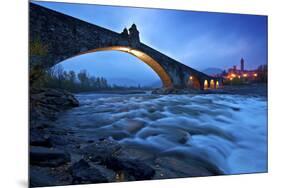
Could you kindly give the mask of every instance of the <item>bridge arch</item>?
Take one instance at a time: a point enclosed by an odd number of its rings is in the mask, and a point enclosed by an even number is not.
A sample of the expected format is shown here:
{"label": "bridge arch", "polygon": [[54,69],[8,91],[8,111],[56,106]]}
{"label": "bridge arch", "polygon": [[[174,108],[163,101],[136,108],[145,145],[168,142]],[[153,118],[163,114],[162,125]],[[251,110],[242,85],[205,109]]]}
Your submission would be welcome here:
{"label": "bridge arch", "polygon": [[[187,78],[191,75],[196,76],[199,80],[201,90],[209,88],[210,79],[214,79],[213,77],[196,70],[172,58],[141,42],[137,28],[135,24],[130,27],[128,32],[126,28],[120,33],[118,33],[102,27],[61,13],[32,3],[30,3],[30,42],[38,41],[45,50],[45,53],[34,54],[30,54],[29,67],[32,73],[33,71],[36,78],[36,73],[49,68],[65,60],[78,55],[97,51],[114,50],[125,52],[135,56],[148,65],[156,72],[162,81],[164,87],[169,88],[177,88],[182,89],[187,87]],[[207,83],[205,84],[205,79]]]}
{"label": "bridge arch", "polygon": [[107,47],[103,47],[97,48],[83,52],[77,54],[77,55],[71,57],[75,57],[80,55],[85,54],[103,51],[118,51],[127,53],[132,55],[136,57],[146,64],[158,75],[162,82],[162,84],[165,88],[169,88],[173,87],[171,78],[167,72],[164,69],[157,61],[147,54],[137,49],[132,48],[127,46],[111,46]]}

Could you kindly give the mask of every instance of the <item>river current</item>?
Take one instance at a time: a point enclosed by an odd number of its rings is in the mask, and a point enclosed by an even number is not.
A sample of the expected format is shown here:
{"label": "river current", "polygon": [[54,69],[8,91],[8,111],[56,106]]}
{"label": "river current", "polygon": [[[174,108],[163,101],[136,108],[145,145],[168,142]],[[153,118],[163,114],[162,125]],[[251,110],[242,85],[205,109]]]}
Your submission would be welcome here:
{"label": "river current", "polygon": [[221,95],[217,94],[203,95],[165,95],[131,94],[122,95],[114,94],[78,94],[77,97],[81,105],[62,114],[56,122],[56,125],[69,129],[80,139],[87,140],[110,137],[126,147],[133,147],[138,148],[154,155],[182,155],[204,160],[209,162],[215,165],[226,174],[233,174],[259,172],[267,172],[267,99],[264,97],[255,97],[236,95]]}

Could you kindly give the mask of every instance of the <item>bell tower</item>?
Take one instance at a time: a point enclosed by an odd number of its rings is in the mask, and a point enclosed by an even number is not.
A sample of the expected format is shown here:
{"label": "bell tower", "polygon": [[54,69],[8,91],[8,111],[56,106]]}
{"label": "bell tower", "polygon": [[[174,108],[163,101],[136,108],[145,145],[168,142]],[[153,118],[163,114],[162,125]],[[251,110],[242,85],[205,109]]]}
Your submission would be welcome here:
{"label": "bell tower", "polygon": [[243,73],[244,69],[244,60],[245,59],[241,58],[240,63],[240,69]]}

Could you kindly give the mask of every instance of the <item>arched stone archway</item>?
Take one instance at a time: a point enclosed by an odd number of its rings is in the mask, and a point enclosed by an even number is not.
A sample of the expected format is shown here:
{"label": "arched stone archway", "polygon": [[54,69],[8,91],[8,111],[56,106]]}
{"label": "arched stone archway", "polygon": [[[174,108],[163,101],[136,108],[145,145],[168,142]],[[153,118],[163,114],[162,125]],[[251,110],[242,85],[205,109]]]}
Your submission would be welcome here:
{"label": "arched stone archway", "polygon": [[206,78],[204,81],[204,90],[209,89],[209,82]]}
{"label": "arched stone archway", "polygon": [[201,85],[199,80],[196,76],[192,76],[192,75],[188,77],[187,82],[187,86],[188,88],[201,89]]}
{"label": "arched stone archway", "polygon": [[215,82],[212,78],[210,81],[210,85],[209,83],[211,89],[215,89]]}
{"label": "arched stone archway", "polygon": [[152,69],[155,71],[161,80],[164,88],[171,88],[172,86],[172,81],[169,75],[168,74],[158,62],[151,57],[145,53],[136,49],[131,48],[126,46],[109,46],[111,47],[106,47],[98,48],[83,52],[78,54],[72,57],[78,56],[84,54],[92,53],[96,52],[105,51],[118,51],[127,53],[132,55],[136,57],[145,63]]}
{"label": "arched stone archway", "polygon": [[[108,50],[116,50],[128,53],[135,56],[150,66],[159,76],[163,83],[163,87],[186,88],[186,80],[188,76],[192,75],[197,77],[199,81],[200,89],[204,89],[204,80],[209,80],[214,78],[177,61],[141,42],[137,27],[134,23],[128,30],[126,28],[120,33],[92,24],[47,8],[31,3],[30,4],[30,29],[29,36],[30,42],[38,41],[38,43],[46,49],[44,55],[30,53],[29,64],[30,70],[42,70],[47,69],[67,59],[76,55],[97,51]],[[195,86],[197,87],[198,83]]]}
{"label": "arched stone archway", "polygon": [[215,85],[216,90],[217,89],[220,88],[220,85],[218,80],[216,80]]}

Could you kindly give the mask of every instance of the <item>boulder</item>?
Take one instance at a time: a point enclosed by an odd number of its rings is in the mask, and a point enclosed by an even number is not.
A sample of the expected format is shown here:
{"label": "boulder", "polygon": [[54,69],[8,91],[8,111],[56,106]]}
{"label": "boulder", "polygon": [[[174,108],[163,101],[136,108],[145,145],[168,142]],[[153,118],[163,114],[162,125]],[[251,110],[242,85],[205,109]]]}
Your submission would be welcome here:
{"label": "boulder", "polygon": [[51,143],[48,135],[44,134],[45,133],[37,129],[31,129],[30,132],[30,145],[32,146],[36,146],[51,147],[52,145]]}
{"label": "boulder", "polygon": [[121,146],[116,142],[111,140],[105,139],[106,140],[97,141],[81,149],[82,154],[84,154],[86,159],[87,159],[94,162],[98,162],[102,164],[103,164],[110,158],[116,155],[121,148]]}
{"label": "boulder", "polygon": [[56,146],[60,145],[65,146],[71,143],[69,143],[69,140],[65,139],[68,137],[57,135],[53,135],[55,134],[51,135],[50,134],[49,141],[52,145],[56,145]]}
{"label": "boulder", "polygon": [[155,170],[145,163],[141,161],[132,159],[123,159],[115,157],[112,157],[106,161],[106,166],[111,169],[112,169],[117,172],[124,172],[126,175],[128,180],[147,180],[152,179],[155,173]]}
{"label": "boulder", "polygon": [[30,164],[39,166],[43,166],[54,167],[62,165],[68,163],[66,162],[70,162],[70,155],[67,153],[63,151],[57,149],[49,148],[44,147],[32,146],[30,150]]}
{"label": "boulder", "polygon": [[30,91],[30,112],[31,126],[36,127],[37,122],[33,120],[37,120],[44,121],[51,120],[55,120],[57,116],[58,113],[67,109],[79,106],[79,102],[78,101],[74,96],[74,95],[69,92],[60,89],[40,88],[31,88]]}
{"label": "boulder", "polygon": [[58,185],[60,181],[57,177],[53,176],[47,168],[41,168],[31,167],[29,173],[30,171],[30,186],[33,187],[51,186]]}
{"label": "boulder", "polygon": [[92,167],[83,159],[81,159],[81,160],[73,164],[69,169],[72,175],[73,181],[72,183],[75,184],[79,184],[96,183],[104,183],[108,182],[107,178],[96,168]]}

